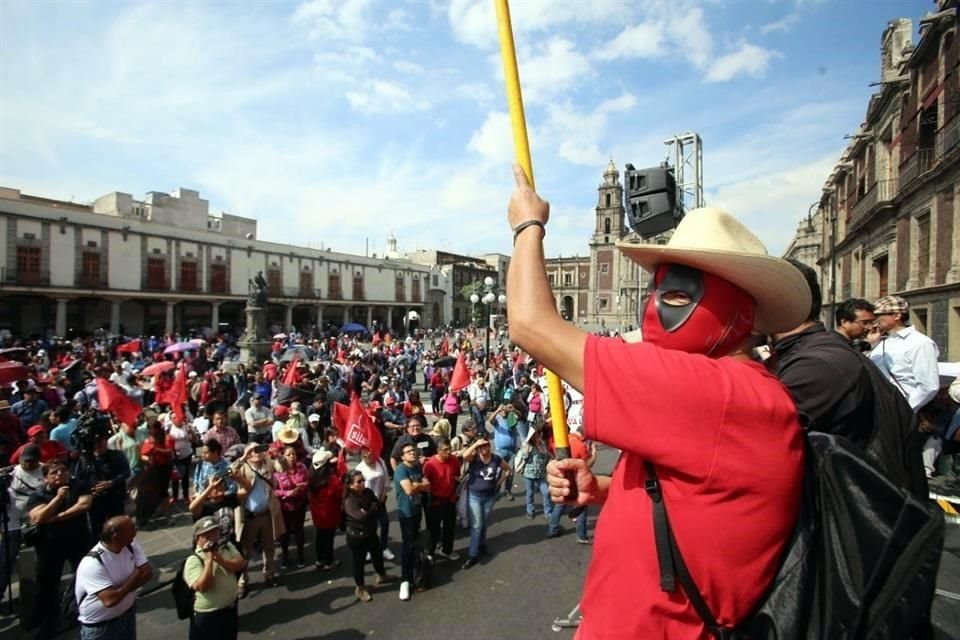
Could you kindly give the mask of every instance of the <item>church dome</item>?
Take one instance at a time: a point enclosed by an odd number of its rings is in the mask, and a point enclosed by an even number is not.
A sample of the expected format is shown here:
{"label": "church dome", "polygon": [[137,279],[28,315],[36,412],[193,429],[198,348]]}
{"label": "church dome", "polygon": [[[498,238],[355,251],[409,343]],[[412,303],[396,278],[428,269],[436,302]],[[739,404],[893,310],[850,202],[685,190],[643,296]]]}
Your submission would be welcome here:
{"label": "church dome", "polygon": [[618,170],[612,158],[611,158],[604,172],[604,176],[611,175],[618,175]]}

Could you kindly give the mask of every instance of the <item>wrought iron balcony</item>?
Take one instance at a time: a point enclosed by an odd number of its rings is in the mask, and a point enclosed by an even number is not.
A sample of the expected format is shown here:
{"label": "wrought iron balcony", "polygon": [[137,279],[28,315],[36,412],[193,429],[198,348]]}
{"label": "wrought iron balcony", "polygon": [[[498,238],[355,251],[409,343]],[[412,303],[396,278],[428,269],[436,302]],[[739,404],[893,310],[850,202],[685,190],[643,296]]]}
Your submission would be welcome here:
{"label": "wrought iron balcony", "polygon": [[50,275],[49,271],[21,271],[11,273],[7,272],[4,281],[9,284],[14,284],[24,286],[48,286],[50,283]]}
{"label": "wrought iron balcony", "polygon": [[870,214],[876,209],[889,203],[893,200],[897,193],[898,179],[890,179],[888,180],[879,180],[860,198],[855,206],[851,209],[849,220],[852,223]]}
{"label": "wrought iron balcony", "polygon": [[81,273],[77,275],[76,286],[81,288],[96,289],[108,288],[107,274],[85,274]]}

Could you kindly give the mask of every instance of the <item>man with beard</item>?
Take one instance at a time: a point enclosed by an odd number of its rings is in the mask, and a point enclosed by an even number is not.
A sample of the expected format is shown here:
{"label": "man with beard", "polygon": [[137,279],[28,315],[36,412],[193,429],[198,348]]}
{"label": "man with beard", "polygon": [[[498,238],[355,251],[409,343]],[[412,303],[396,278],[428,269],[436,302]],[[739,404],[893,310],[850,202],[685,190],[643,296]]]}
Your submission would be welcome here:
{"label": "man with beard", "polygon": [[552,499],[578,505],[603,504],[594,540],[595,548],[581,600],[582,621],[577,638],[701,638],[711,634],[684,589],[670,589],[668,570],[660,576],[654,521],[654,499],[669,507],[669,523],[689,571],[718,625],[731,628],[751,614],[773,579],[796,522],[802,489],[804,439],[793,402],[778,380],[750,357],[752,331],[771,333],[792,329],[805,318],[812,297],[803,276],[790,264],[768,255],[762,243],[732,216],[715,208],[689,211],[666,245],[619,244],[619,251],[653,275],[651,292],[641,311],[642,343],[591,335],[561,319],[547,279],[542,242],[550,208],[530,187],[520,166],[514,169],[517,184],[508,213],[516,242],[508,276],[510,339],[584,395],[583,436],[621,449],[621,456],[612,476],[595,476],[581,458],[550,462],[548,477]]}

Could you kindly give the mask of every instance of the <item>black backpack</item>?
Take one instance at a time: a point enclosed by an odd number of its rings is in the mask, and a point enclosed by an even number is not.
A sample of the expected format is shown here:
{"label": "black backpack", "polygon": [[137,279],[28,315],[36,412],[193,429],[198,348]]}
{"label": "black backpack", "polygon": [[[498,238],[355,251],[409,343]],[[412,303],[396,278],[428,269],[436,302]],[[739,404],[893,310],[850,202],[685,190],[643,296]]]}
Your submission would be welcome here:
{"label": "black backpack", "polygon": [[812,431],[806,435],[806,464],[803,497],[797,525],[774,580],[753,614],[734,629],[720,627],[688,571],[670,527],[654,467],[647,462],[646,490],[653,503],[654,526],[662,590],[674,592],[678,583],[714,638],[721,640],[881,639],[902,640],[927,637],[930,627],[929,617],[944,538],[944,515],[928,501],[919,499],[887,478],[857,447],[844,438]]}
{"label": "black backpack", "polygon": [[[191,618],[194,612],[195,594],[190,585],[186,583],[184,576],[184,571],[186,563],[189,559],[189,555],[180,565],[171,585],[171,591],[175,604],[178,619],[182,620]],[[194,555],[203,562],[203,558],[194,551]]]}

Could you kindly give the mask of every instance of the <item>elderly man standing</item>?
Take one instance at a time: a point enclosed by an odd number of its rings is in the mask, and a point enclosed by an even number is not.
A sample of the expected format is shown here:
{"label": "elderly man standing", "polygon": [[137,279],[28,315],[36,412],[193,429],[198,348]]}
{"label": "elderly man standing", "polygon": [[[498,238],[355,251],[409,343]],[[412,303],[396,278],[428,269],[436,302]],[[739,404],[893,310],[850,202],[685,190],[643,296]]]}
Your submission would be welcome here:
{"label": "elderly man standing", "polygon": [[[265,582],[273,586],[278,586],[275,563],[275,543],[285,531],[280,502],[274,493],[273,474],[278,467],[276,462],[260,449],[265,446],[249,443],[245,448],[243,456],[235,467],[234,478],[238,487],[237,499],[242,508],[236,509],[237,522],[236,529],[243,557],[250,558],[254,548],[254,544],[259,541],[262,551]],[[248,577],[246,570],[239,580],[240,597],[245,597]]]}
{"label": "elderly man standing", "polygon": [[136,640],[136,621],[135,617],[137,590],[151,579],[153,571],[141,546],[136,540],[136,526],[129,516],[118,516],[108,520],[103,526],[99,541],[81,561],[76,573],[75,592],[81,629],[81,640]]}
{"label": "elderly man standing", "polygon": [[[750,358],[752,331],[771,333],[792,329],[805,318],[812,299],[802,274],[785,261],[769,256],[761,242],[733,217],[715,208],[689,211],[666,245],[620,244],[620,251],[652,275],[651,293],[641,311],[642,343],[591,335],[561,319],[545,271],[543,241],[550,208],[530,187],[521,168],[515,167],[517,187],[510,202],[509,219],[516,243],[508,277],[510,340],[584,394],[583,424],[585,437],[619,448],[622,452],[612,476],[595,476],[581,458],[550,462],[548,469],[552,498],[578,505],[603,504],[596,530],[595,547],[580,603],[583,615],[577,638],[703,638],[710,633],[684,589],[663,590],[653,525],[655,497],[669,509],[669,523],[690,573],[719,625],[730,628],[750,615],[774,577],[796,522],[802,489],[804,441],[796,410],[787,391],[771,373]],[[696,389],[697,402],[688,401],[692,389]]]}
{"label": "elderly man standing", "polygon": [[910,325],[908,301],[898,296],[888,296],[878,300],[874,305],[874,311],[880,335],[868,357],[878,366],[887,378],[897,386],[915,412],[933,400],[939,390],[938,358],[939,350],[935,342]]}

